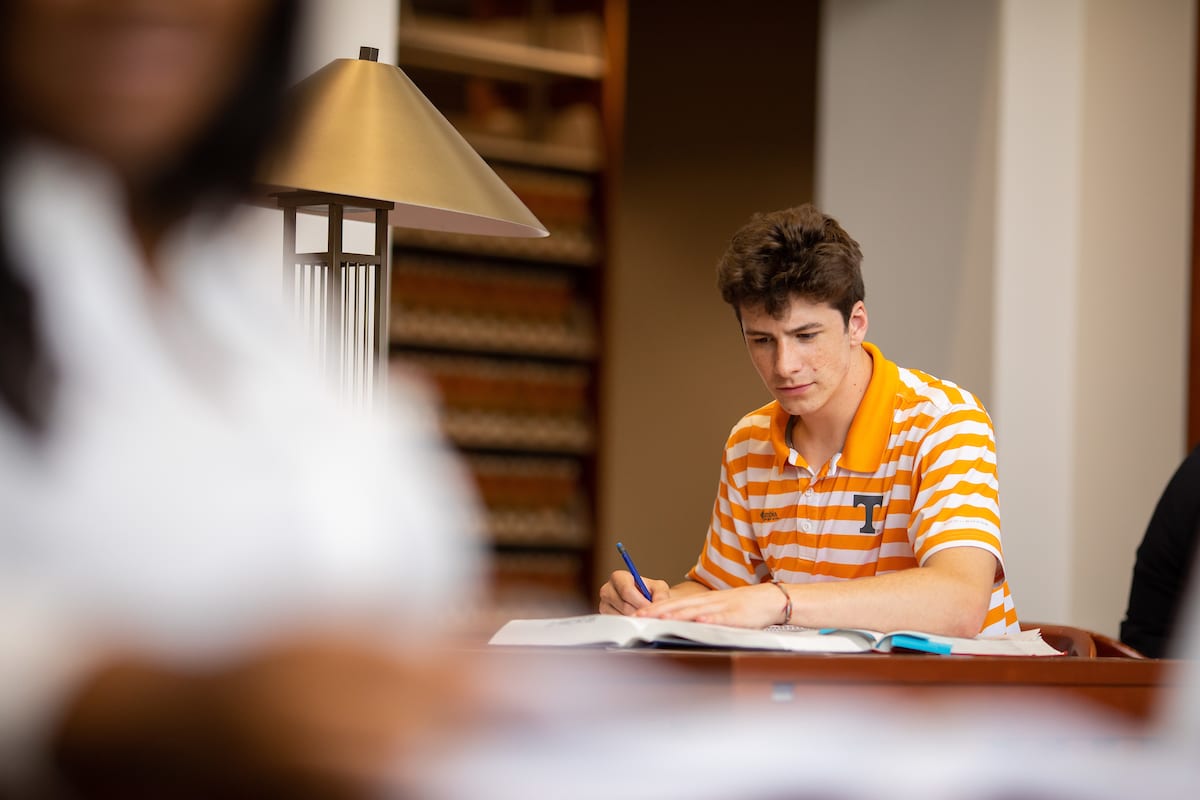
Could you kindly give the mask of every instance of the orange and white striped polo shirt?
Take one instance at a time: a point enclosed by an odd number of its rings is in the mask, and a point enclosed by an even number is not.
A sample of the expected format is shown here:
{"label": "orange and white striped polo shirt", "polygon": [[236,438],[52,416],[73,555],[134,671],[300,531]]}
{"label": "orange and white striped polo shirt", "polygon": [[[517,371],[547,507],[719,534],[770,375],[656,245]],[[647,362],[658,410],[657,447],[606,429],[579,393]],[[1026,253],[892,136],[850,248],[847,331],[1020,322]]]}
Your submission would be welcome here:
{"label": "orange and white striped polo shirt", "polygon": [[989,415],[972,393],[918,371],[900,368],[869,343],[863,344],[873,360],[872,376],[841,451],[815,474],[787,441],[788,414],[774,401],[744,417],[733,429],[725,447],[718,494],[704,551],[687,578],[717,590],[777,579],[788,584],[851,579],[918,567],[939,550],[962,546],[980,547],[994,554],[999,566],[982,635],[1001,635],[1019,631],[1015,609],[1003,572],[994,435]]}

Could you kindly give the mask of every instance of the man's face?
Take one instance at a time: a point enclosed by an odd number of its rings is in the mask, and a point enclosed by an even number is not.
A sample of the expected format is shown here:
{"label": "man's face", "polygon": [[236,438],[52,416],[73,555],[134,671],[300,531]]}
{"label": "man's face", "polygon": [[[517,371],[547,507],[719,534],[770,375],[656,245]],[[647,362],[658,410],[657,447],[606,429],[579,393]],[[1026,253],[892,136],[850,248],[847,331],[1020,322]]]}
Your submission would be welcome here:
{"label": "man's face", "polygon": [[840,312],[826,303],[814,303],[794,294],[780,317],[773,317],[760,306],[743,306],[740,310],[743,333],[751,360],[769,391],[788,413],[803,417],[817,414],[841,396],[850,396],[851,392],[839,392],[846,380],[855,353],[865,337],[867,326],[865,306],[859,301],[852,310],[848,324],[844,323]]}

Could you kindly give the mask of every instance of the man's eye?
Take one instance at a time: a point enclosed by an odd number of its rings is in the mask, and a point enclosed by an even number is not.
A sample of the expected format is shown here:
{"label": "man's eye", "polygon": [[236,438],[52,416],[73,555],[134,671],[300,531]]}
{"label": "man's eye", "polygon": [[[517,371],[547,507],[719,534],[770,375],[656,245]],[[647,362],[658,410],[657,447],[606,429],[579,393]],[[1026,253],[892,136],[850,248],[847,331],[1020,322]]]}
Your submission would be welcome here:
{"label": "man's eye", "polygon": [[809,341],[814,340],[817,334],[814,332],[807,332],[805,333],[799,333],[795,335],[798,340],[803,341]]}
{"label": "man's eye", "polygon": [[764,345],[770,343],[771,340],[767,337],[756,337],[751,340],[755,344]]}

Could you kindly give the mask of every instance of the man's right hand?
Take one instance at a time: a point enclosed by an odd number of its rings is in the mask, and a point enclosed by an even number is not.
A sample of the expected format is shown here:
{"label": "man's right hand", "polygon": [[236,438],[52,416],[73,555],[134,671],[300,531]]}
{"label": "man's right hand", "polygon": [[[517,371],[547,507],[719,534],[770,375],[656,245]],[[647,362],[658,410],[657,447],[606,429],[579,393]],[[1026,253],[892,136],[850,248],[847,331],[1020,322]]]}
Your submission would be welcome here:
{"label": "man's right hand", "polygon": [[[610,580],[601,587],[599,595],[599,614],[631,615],[640,609],[650,605],[651,601],[642,596],[630,572],[623,570],[619,570],[612,573]],[[661,580],[643,578],[643,582],[650,591],[654,602],[670,599],[671,593],[669,584]]]}

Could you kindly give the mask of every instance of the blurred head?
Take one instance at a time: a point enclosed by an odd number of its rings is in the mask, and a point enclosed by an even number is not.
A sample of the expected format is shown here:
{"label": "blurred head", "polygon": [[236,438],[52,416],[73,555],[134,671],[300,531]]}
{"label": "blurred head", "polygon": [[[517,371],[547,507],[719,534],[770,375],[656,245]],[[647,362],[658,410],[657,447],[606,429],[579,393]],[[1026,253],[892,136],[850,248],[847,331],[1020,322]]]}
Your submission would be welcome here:
{"label": "blurred head", "polygon": [[[302,0],[0,0],[0,169],[18,140],[32,136],[67,146],[107,166],[126,187],[129,219],[148,255],[162,234],[199,204],[213,207],[239,199],[250,190],[259,160],[272,137],[284,128],[280,113],[291,68],[292,47]],[[11,254],[0,239],[0,411],[11,412],[24,428],[37,432],[44,427],[55,374],[43,347],[35,299],[10,265]]]}
{"label": "blurred head", "polygon": [[744,309],[757,309],[775,318],[786,311],[795,297],[814,304],[826,304],[839,312],[844,324],[848,326],[853,308],[865,298],[861,270],[862,253],[858,245],[835,220],[808,203],[800,206],[756,215],[733,235],[728,248],[718,264],[718,285],[724,300],[731,305],[741,321]]}
{"label": "blurred head", "polygon": [[0,58],[3,66],[0,91],[6,130],[60,142],[107,165],[125,183],[133,202],[163,209],[167,217],[179,214],[212,189],[238,190],[247,186],[266,137],[272,129],[288,74],[296,3],[291,0],[5,0],[0,11]]}

